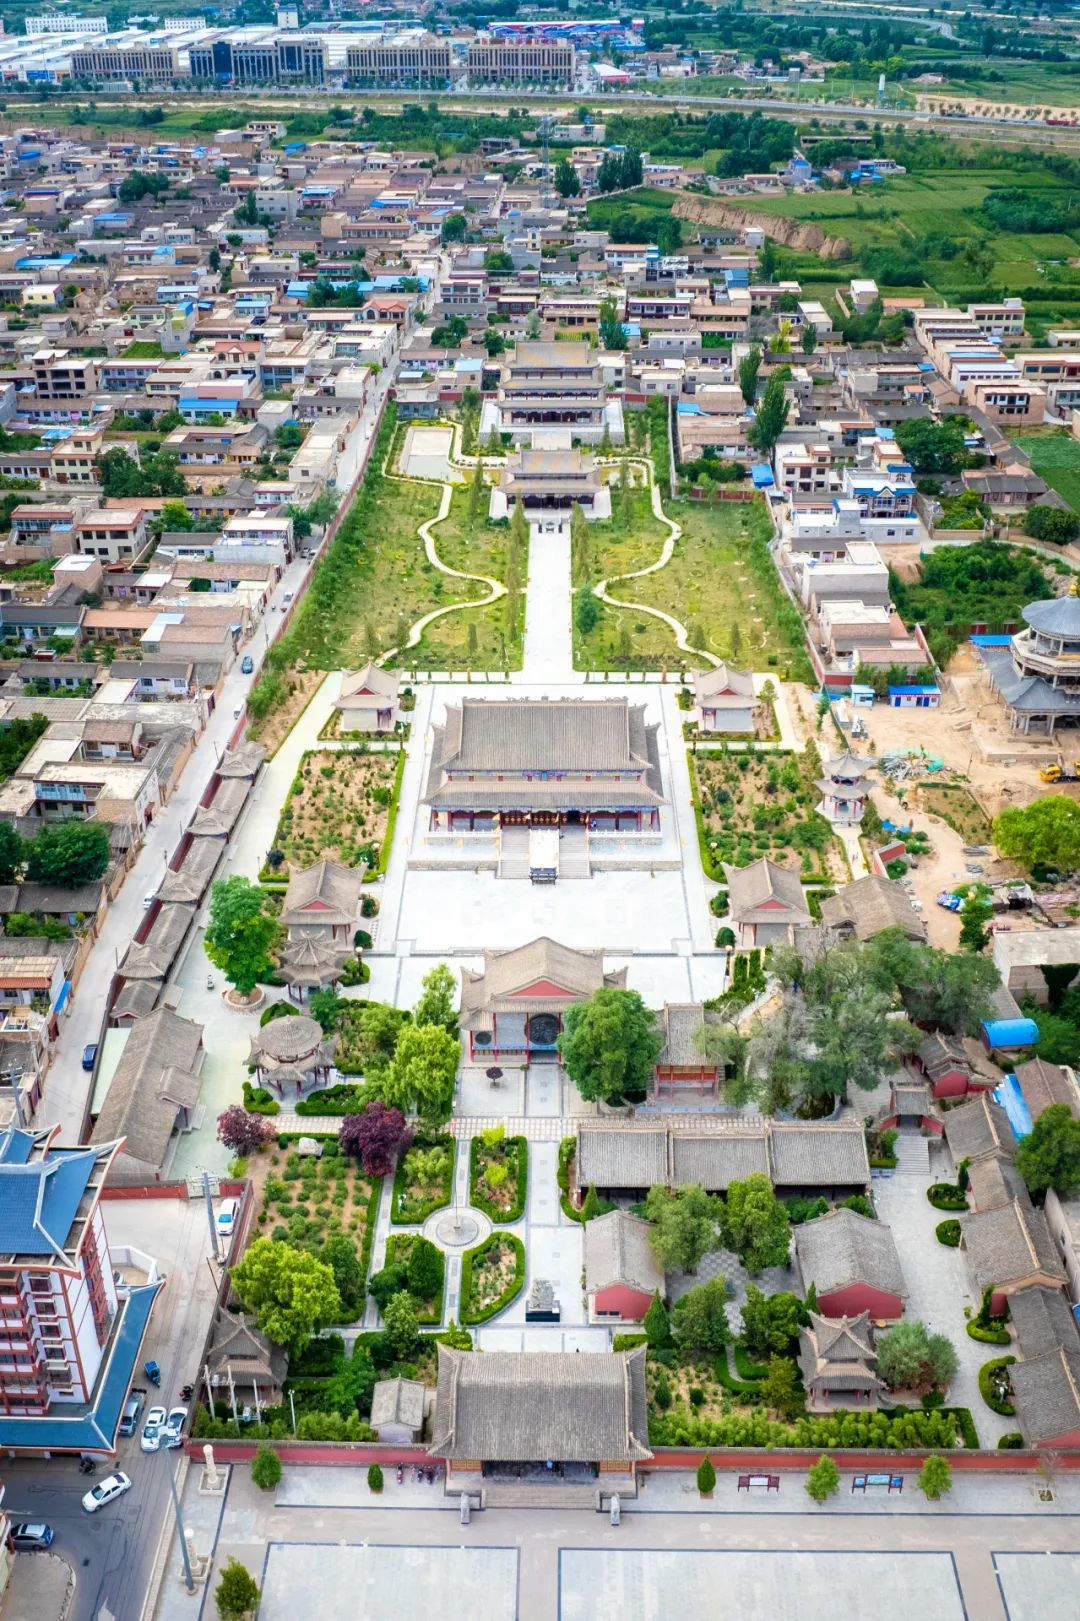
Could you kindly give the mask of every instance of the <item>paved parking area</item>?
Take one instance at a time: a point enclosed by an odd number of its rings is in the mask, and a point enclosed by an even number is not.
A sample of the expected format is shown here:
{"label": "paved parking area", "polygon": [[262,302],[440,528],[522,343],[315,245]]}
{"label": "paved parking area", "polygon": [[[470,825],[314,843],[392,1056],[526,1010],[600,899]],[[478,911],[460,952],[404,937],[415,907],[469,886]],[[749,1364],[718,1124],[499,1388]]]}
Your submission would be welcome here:
{"label": "paved parking area", "polygon": [[722,1621],[860,1621],[871,1612],[877,1621],[907,1621],[914,1615],[933,1616],[936,1621],[966,1621],[953,1556],[945,1553],[744,1551],[630,1548],[617,1550],[560,1550],[558,1621],[666,1621],[675,1602],[683,1614],[708,1616]]}
{"label": "paved parking area", "polygon": [[1003,1601],[1009,1621],[1074,1621],[1080,1608],[1080,1553],[1047,1553],[994,1553],[994,1564]]}
{"label": "paved parking area", "polygon": [[353,1621],[357,1617],[439,1617],[439,1621],[516,1621],[518,1552],[511,1548],[483,1547],[354,1545],[272,1542],[268,1547],[261,1585],[260,1621],[297,1621],[298,1617],[317,1616],[323,1621]]}

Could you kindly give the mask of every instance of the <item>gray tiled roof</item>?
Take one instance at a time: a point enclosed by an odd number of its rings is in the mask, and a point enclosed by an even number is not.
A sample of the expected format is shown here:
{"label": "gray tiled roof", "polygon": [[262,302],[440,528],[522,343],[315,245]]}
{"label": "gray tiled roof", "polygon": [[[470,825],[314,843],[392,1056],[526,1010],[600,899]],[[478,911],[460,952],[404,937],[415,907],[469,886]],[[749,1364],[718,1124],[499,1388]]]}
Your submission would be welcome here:
{"label": "gray tiled roof", "polygon": [[1000,1153],[1010,1158],[1015,1157],[1016,1141],[1004,1110],[994,1102],[987,1092],[947,1112],[945,1119],[945,1137],[955,1163],[966,1158],[972,1160],[987,1154]]}
{"label": "gray tiled roof", "polygon": [[1080,1340],[1075,1319],[1064,1293],[1041,1287],[1021,1289],[1009,1298],[1010,1321],[1025,1360],[1036,1358],[1060,1345],[1080,1353]]}
{"label": "gray tiled roof", "polygon": [[1019,1427],[1029,1447],[1048,1443],[1080,1431],[1080,1351],[1064,1349],[1060,1346],[1042,1356],[1017,1363],[1010,1370],[1010,1380],[1014,1394]]}
{"label": "gray tiled roof", "polygon": [[[484,952],[485,966],[481,972],[465,969],[462,975],[461,1008],[466,1029],[474,1027],[476,1015],[505,1007],[533,1009],[564,1006],[567,1001],[588,999],[602,985],[625,987],[626,969],[604,973],[602,952],[598,950],[577,950],[542,935],[518,948],[497,952]],[[515,1000],[515,993],[541,982],[564,989],[567,996],[532,996]]]}
{"label": "gray tiled roof", "polygon": [[1057,1254],[1043,1213],[1034,1209],[1025,1197],[1017,1197],[1011,1204],[969,1215],[961,1219],[963,1240],[973,1277],[980,1292],[989,1286],[1002,1287],[1021,1284],[1042,1276],[1055,1283],[1065,1283],[1065,1273]]}
{"label": "gray tiled roof", "polygon": [[644,1346],[625,1353],[509,1352],[469,1352],[438,1346],[438,1381],[431,1453],[441,1457],[482,1461],[631,1462],[649,1458]]}
{"label": "gray tiled roof", "polygon": [[577,1176],[579,1185],[632,1189],[653,1186],[701,1185],[716,1192],[756,1171],[768,1174],[775,1185],[810,1188],[867,1186],[870,1176],[864,1132],[858,1123],[782,1124],[764,1120],[760,1123],[704,1129],[583,1121],[577,1133]]}
{"label": "gray tiled roof", "polygon": [[905,1296],[907,1292],[899,1256],[891,1230],[883,1224],[849,1210],[837,1209],[795,1228],[795,1250],[804,1287],[813,1282],[820,1296],[854,1283],[864,1283],[878,1290]]}
{"label": "gray tiled roof", "polygon": [[[740,867],[723,864],[729,892],[730,912],[737,921],[747,918],[766,902],[777,900],[797,916],[793,920],[809,920],[810,914],[799,873],[796,869],[782,867],[764,857],[746,866]],[[768,921],[784,922],[783,912],[768,913]]]}
{"label": "gray tiled roof", "polygon": [[897,882],[874,875],[870,875],[843,886],[836,895],[824,898],[821,903],[821,923],[838,930],[851,931],[858,940],[868,940],[886,928],[899,926],[909,938],[921,941],[927,937],[925,924],[912,906],[902,886]]}
{"label": "gray tiled roof", "polygon": [[180,1106],[193,1108],[201,1094],[200,1068],[203,1028],[163,1006],[137,1022],[128,1037],[94,1129],[92,1141],[107,1143],[126,1136],[125,1154],[156,1169],[162,1166]]}
{"label": "gray tiled roof", "polygon": [[1080,1092],[1074,1072],[1064,1066],[1050,1063],[1040,1058],[1035,1058],[1016,1066],[1015,1074],[1033,1121],[1047,1108],[1056,1104],[1066,1104],[1074,1118],[1080,1118]]}
{"label": "gray tiled roof", "polygon": [[[310,867],[292,874],[283,901],[281,920],[286,927],[305,925],[328,928],[336,924],[354,927],[358,918],[362,883],[361,870],[351,868],[331,859],[322,859]],[[302,910],[314,904],[314,909],[306,913]]]}
{"label": "gray tiled roof", "polygon": [[657,1064],[684,1065],[700,1065],[706,1061],[695,1043],[695,1036],[705,1020],[703,1003],[665,1003],[659,1014],[659,1027],[664,1037],[664,1045],[657,1057]]}
{"label": "gray tiled roof", "polygon": [[650,1223],[626,1211],[616,1210],[589,1221],[584,1228],[584,1257],[586,1288],[589,1292],[616,1283],[622,1283],[650,1293],[664,1288],[664,1273],[649,1242]]}
{"label": "gray tiled roof", "polygon": [[377,1381],[373,1389],[370,1422],[377,1430],[381,1425],[394,1424],[403,1425],[416,1432],[422,1431],[424,1419],[425,1386],[419,1381],[398,1377],[393,1379]]}
{"label": "gray tiled roof", "polygon": [[711,705],[718,697],[729,696],[745,705],[754,701],[753,675],[751,670],[736,670],[725,664],[720,664],[717,668],[693,674],[694,699],[699,703],[706,699]]}
{"label": "gray tiled roof", "polygon": [[1026,1188],[1013,1161],[1004,1154],[993,1153],[974,1160],[969,1167],[968,1197],[974,1211],[984,1211],[1010,1204],[1018,1197],[1026,1197]]}

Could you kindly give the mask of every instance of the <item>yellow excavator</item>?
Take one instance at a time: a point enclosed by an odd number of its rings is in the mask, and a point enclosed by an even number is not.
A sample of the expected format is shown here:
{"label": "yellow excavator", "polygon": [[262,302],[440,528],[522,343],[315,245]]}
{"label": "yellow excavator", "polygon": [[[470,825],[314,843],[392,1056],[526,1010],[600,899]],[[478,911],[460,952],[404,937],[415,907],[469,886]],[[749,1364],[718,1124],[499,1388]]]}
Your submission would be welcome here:
{"label": "yellow excavator", "polygon": [[1073,781],[1080,780],[1080,760],[1073,762],[1073,771],[1066,771],[1061,765],[1055,764],[1040,769],[1039,774],[1041,780],[1047,783],[1055,783],[1063,781]]}

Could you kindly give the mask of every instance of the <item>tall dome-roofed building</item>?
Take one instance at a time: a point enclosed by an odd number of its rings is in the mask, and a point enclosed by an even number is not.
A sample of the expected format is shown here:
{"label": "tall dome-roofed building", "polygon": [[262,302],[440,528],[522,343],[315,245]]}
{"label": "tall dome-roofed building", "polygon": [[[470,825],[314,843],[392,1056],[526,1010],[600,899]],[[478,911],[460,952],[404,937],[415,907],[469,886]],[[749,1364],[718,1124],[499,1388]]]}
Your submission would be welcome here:
{"label": "tall dome-roofed building", "polygon": [[980,646],[979,653],[992,683],[1002,697],[1009,714],[1011,728],[1014,732],[1053,735],[1058,724],[1080,724],[1080,597],[1071,595],[1028,604],[1021,612],[1027,628],[1012,636],[1010,647]]}

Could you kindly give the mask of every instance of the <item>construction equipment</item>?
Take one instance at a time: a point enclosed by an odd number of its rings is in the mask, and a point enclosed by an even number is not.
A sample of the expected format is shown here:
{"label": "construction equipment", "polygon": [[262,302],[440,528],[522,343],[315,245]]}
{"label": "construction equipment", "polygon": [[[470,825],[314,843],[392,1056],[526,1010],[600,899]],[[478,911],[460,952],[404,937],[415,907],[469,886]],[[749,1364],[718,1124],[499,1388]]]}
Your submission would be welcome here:
{"label": "construction equipment", "polygon": [[1062,765],[1053,764],[1039,770],[1040,780],[1049,783],[1080,781],[1080,760],[1074,760],[1071,770],[1067,771]]}

